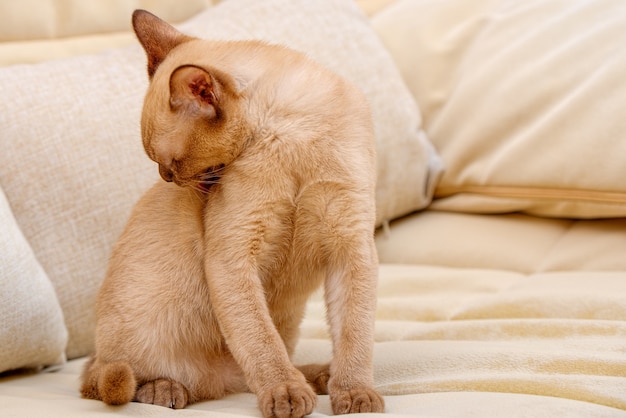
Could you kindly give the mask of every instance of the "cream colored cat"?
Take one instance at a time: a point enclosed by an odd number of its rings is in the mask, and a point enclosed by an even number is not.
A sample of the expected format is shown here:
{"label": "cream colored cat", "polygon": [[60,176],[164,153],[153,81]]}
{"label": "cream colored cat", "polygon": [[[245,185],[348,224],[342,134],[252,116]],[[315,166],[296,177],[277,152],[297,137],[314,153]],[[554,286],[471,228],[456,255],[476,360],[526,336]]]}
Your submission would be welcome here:
{"label": "cream colored cat", "polygon": [[[114,405],[135,401],[180,408],[191,402],[222,397],[227,393],[251,390],[257,395],[259,408],[266,417],[300,417],[314,411],[317,393],[329,393],[334,413],[383,411],[383,400],[373,388],[372,353],[377,274],[377,257],[373,240],[374,219],[375,159],[372,122],[364,96],[352,85],[293,50],[254,41],[228,42],[207,41],[188,37],[146,11],[135,11],[133,27],[148,56],[149,88],[146,95],[141,123],[143,142],[147,155],[157,163],[164,182],[157,183],[140,199],[111,257],[109,269],[98,297],[96,351],[83,372],[82,395]],[[308,295],[323,283],[333,346],[332,364],[296,367],[290,362]]]}

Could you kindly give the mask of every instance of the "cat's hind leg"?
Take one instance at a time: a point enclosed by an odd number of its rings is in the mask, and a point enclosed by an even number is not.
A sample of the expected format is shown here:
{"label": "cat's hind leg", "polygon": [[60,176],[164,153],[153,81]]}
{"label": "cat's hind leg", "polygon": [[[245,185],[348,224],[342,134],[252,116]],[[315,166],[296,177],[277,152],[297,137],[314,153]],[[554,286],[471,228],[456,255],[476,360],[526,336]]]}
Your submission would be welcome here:
{"label": "cat's hind leg", "polygon": [[137,386],[135,376],[133,371],[129,364],[125,362],[116,362],[99,364],[94,355],[86,364],[83,372],[82,379],[81,393],[84,398],[101,400],[110,405],[120,405],[125,404],[133,400]]}
{"label": "cat's hind leg", "polygon": [[144,383],[138,386],[136,377],[130,365],[126,362],[121,361],[101,364],[97,362],[96,358],[92,356],[86,364],[83,373],[81,393],[84,398],[100,400],[110,405],[122,405],[133,401],[162,406],[174,409],[182,409],[188,404],[189,394],[184,385],[176,381],[168,379],[158,379]]}
{"label": "cat's hind leg", "polygon": [[301,371],[306,378],[307,382],[318,395],[323,395],[328,394],[328,381],[330,377],[330,364],[309,364],[307,365],[297,366],[297,369]]}

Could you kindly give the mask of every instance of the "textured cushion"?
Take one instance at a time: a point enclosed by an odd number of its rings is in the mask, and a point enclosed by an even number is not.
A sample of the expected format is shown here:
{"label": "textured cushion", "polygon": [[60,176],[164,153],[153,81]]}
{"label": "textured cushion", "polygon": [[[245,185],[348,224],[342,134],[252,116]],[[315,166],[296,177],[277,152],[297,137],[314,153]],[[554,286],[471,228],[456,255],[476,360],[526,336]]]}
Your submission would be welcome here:
{"label": "textured cushion", "polygon": [[16,223],[4,194],[0,188],[0,347],[0,372],[21,368],[29,368],[55,364],[65,361],[64,351],[67,340],[67,331],[64,324],[62,311],[51,283],[35,257],[32,250]]}
{"label": "textured cushion", "polygon": [[[70,358],[88,353],[93,347],[94,312],[93,307],[98,287],[104,275],[110,249],[119,235],[132,206],[141,193],[158,177],[156,166],[144,155],[139,134],[140,109],[147,83],[144,52],[138,45],[97,55],[54,61],[37,65],[0,68],[0,86],[3,96],[0,106],[0,124],[3,128],[0,158],[0,179],[19,223],[44,268],[55,285],[65,316],[70,336],[67,354]],[[370,100],[375,118],[379,153],[377,203],[379,222],[424,207],[429,201],[441,166],[420,128],[420,114],[392,61],[359,9],[352,1],[230,0],[207,10],[182,26],[185,31],[204,37],[233,38],[258,38],[283,43],[304,51],[361,86]]]}
{"label": "textured cushion", "polygon": [[423,112],[427,133],[445,161],[446,171],[436,190],[436,208],[487,213],[521,211],[539,215],[582,218],[626,216],[626,139],[626,118],[622,117],[626,94],[626,43],[626,3],[621,0],[568,1],[564,0],[519,1],[515,0],[486,0],[466,2],[451,0],[400,0],[377,16],[374,24],[396,59]]}

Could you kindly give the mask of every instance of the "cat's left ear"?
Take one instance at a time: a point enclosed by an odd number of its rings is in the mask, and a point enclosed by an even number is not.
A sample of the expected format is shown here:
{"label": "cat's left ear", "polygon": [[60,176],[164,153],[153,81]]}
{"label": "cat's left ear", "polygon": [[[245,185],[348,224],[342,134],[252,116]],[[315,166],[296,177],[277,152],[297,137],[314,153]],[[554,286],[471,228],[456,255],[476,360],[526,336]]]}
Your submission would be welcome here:
{"label": "cat's left ear", "polygon": [[183,34],[166,22],[149,12],[144,10],[135,10],[132,16],[132,23],[135,34],[146,52],[148,61],[148,75],[151,80],[157,68],[169,53],[173,49],[180,44],[193,39],[193,38]]}
{"label": "cat's left ear", "polygon": [[215,78],[207,71],[201,68],[193,66],[183,66],[175,70],[170,79],[170,106],[174,111],[183,112],[191,116],[202,118],[206,120],[211,120],[217,117],[219,113],[219,104],[222,93],[222,88]]}

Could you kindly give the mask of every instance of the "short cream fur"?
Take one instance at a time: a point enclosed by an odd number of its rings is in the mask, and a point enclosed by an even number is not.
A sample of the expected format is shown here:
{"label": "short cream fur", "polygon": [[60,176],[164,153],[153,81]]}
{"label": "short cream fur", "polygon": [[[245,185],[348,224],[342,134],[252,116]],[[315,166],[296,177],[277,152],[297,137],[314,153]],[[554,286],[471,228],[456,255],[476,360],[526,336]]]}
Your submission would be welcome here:
{"label": "short cream fur", "polygon": [[[293,50],[252,41],[223,42],[198,40],[184,35],[151,14],[140,11],[134,14],[134,28],[148,56],[148,73],[151,79],[142,114],[142,135],[146,152],[158,165],[162,178],[173,183],[158,182],[138,203],[114,252],[97,303],[96,353],[84,370],[82,395],[116,405],[134,400],[177,408],[199,400],[217,398],[229,392],[251,389],[255,393],[264,416],[299,417],[313,412],[317,393],[329,393],[334,413],[383,411],[383,400],[373,388],[372,353],[377,273],[377,257],[373,240],[376,174],[373,126],[366,100],[357,88]],[[323,282],[335,355],[330,365],[310,365],[297,369],[290,361],[307,297]]]}

